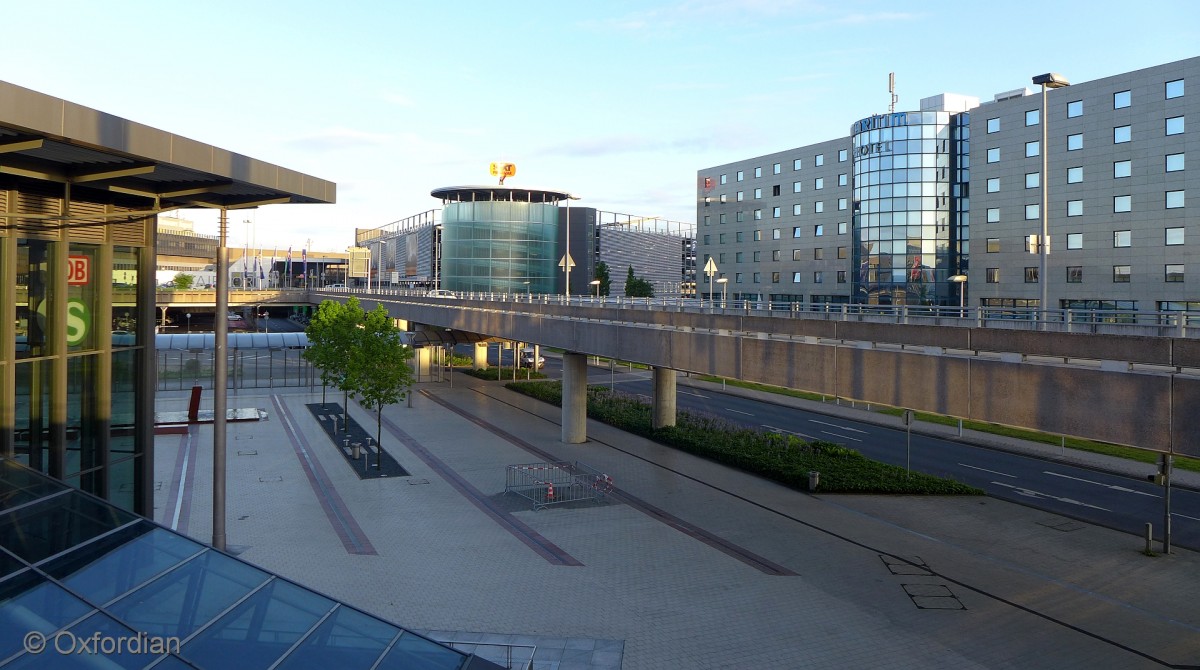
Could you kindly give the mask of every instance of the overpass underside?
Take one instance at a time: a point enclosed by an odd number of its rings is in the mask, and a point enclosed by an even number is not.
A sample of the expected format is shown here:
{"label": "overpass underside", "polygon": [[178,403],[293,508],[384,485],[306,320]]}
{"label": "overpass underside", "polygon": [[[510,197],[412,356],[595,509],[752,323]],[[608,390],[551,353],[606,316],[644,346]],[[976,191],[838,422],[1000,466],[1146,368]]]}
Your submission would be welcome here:
{"label": "overpass underside", "polygon": [[[1200,341],[1180,338],[1035,332],[998,329],[810,319],[714,313],[686,308],[641,309],[480,300],[427,299],[422,297],[360,296],[367,310],[379,299],[394,317],[439,327],[559,348],[569,352],[632,361],[659,368],[745,380],[850,399],[1178,454],[1200,456]],[[656,383],[656,396],[674,387]],[[568,417],[564,401],[564,440]]]}

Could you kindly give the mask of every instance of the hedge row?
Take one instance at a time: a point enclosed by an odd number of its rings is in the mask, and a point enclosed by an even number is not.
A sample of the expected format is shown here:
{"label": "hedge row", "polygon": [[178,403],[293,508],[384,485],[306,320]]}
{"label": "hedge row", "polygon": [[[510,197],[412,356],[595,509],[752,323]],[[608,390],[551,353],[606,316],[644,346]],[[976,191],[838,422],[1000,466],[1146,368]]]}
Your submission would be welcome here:
{"label": "hedge row", "polygon": [[[480,379],[492,381],[497,381],[507,379],[512,379],[513,372],[511,367],[507,368],[498,368],[464,369],[459,369],[458,371]],[[529,379],[544,379],[545,375],[543,373],[526,369],[519,369],[517,372],[517,379],[524,379],[527,374]]]}
{"label": "hedge row", "polygon": [[[983,494],[980,490],[953,480],[915,472],[909,473],[903,468],[868,459],[856,451],[829,441],[806,442],[794,436],[747,427],[716,416],[682,410],[677,412],[676,426],[652,429],[652,407],[639,397],[602,387],[588,387],[587,410],[590,417],[639,436],[773,480],[795,489],[807,489],[809,471],[820,472],[819,490],[826,493],[895,494]],[[507,384],[507,388],[561,407],[561,382],[549,382],[515,382]]]}

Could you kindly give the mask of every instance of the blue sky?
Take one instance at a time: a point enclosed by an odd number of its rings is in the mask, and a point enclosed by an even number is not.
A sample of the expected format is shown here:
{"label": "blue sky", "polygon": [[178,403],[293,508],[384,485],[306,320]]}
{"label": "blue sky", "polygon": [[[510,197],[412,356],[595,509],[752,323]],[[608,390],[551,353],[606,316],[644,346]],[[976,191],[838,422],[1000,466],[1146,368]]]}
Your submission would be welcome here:
{"label": "blue sky", "polygon": [[[493,183],[486,169],[491,161],[514,161],[519,169],[508,185],[569,190],[583,197],[579,204],[635,215],[694,222],[697,169],[848,135],[852,121],[888,109],[887,73],[896,72],[900,110],[916,109],[921,98],[948,91],[990,99],[995,93],[1030,85],[1032,75],[1054,70],[1077,82],[1200,55],[1200,1],[910,2],[759,0],[648,2],[453,2],[172,1],[68,2],[9,2],[3,12],[8,29],[0,45],[0,79],[338,183],[338,204],[273,206],[232,216],[231,243],[239,247],[249,234],[260,244],[339,250],[352,244],[354,228],[371,228],[440,206],[428,193],[440,186]],[[216,229],[212,212],[189,212],[206,233]]]}

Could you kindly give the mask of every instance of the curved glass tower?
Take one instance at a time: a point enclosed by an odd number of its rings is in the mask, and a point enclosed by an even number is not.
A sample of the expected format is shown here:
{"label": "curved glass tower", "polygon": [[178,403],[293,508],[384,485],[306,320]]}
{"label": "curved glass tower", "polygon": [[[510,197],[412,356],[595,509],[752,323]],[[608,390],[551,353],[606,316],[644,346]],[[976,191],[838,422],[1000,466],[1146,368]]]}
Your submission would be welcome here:
{"label": "curved glass tower", "polygon": [[559,202],[568,196],[563,192],[485,186],[439,188],[431,194],[443,200],[441,243],[441,287],[453,291],[517,292],[555,293],[559,223]]}
{"label": "curved glass tower", "polygon": [[901,112],[868,117],[852,125],[854,184],[853,302],[873,304],[957,305],[959,286],[947,278],[965,272],[968,249],[967,184],[967,114],[944,112]]}

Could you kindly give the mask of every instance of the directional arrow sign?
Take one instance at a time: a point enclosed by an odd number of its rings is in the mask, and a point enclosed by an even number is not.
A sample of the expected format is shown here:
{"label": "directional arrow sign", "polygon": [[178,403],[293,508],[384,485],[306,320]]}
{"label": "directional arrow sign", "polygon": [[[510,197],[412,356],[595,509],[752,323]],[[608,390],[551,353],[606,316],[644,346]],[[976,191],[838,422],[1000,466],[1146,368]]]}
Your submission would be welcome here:
{"label": "directional arrow sign", "polygon": [[717,273],[718,269],[711,256],[708,260],[704,268],[704,273],[711,278],[711,277]]}
{"label": "directional arrow sign", "polygon": [[569,263],[569,267],[576,267],[576,264],[570,256],[571,255],[567,254],[559,261],[558,266],[561,268],[566,268]]}

